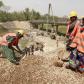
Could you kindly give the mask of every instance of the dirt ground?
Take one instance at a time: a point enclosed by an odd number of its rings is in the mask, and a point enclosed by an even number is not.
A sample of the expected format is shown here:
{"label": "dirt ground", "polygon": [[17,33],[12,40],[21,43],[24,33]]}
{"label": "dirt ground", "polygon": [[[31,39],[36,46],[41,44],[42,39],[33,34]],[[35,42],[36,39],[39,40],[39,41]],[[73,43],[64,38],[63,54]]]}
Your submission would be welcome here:
{"label": "dirt ground", "polygon": [[48,60],[44,57],[40,56],[29,56],[25,57],[25,58],[21,60],[20,65],[16,65],[9,63],[9,61],[5,59],[0,59],[0,84],[83,84],[84,82],[84,74],[77,73],[68,69],[66,69],[63,67],[57,67],[53,64],[52,60]]}
{"label": "dirt ground", "polygon": [[[52,52],[52,49],[55,48],[56,46],[54,48],[54,44],[51,43],[56,43],[52,41],[53,42],[50,42],[52,40],[47,41],[49,40],[46,41],[49,42],[49,46],[50,45],[52,46],[47,47],[46,46],[44,50],[46,49],[49,49],[49,51],[47,50],[42,54],[40,52],[40,54],[35,53],[35,55],[27,56],[25,56],[22,60],[21,58],[20,65],[15,65],[11,63],[6,59],[4,59],[0,58],[0,84],[83,84],[84,82],[84,74],[83,74],[76,72],[73,71],[69,69],[67,69],[64,67],[57,67],[55,64],[55,62],[59,61],[58,60],[58,58],[61,54],[63,57],[64,52],[59,50],[61,49],[62,51],[63,47],[63,44],[61,43],[58,44],[62,45],[58,47],[57,50],[56,50]],[[44,44],[47,45],[48,45],[48,44]],[[48,53],[50,52],[52,53]],[[66,52],[65,53],[66,55]]]}

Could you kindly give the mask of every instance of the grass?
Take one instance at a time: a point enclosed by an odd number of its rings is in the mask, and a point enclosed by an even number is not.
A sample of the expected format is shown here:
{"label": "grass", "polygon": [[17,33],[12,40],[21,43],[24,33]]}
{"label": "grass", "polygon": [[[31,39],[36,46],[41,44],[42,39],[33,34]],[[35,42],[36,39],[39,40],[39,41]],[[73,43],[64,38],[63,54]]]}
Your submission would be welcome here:
{"label": "grass", "polygon": [[58,30],[58,34],[61,35],[65,35],[66,33],[66,26],[59,26]]}
{"label": "grass", "polygon": [[[58,34],[61,35],[65,35],[66,33],[66,26],[58,26]],[[50,31],[52,27],[53,28],[51,25],[44,24],[43,29],[41,28],[40,29],[44,30],[45,32],[47,27]],[[41,26],[40,24],[39,27],[41,27]],[[55,27],[54,26],[54,28],[55,28]]]}

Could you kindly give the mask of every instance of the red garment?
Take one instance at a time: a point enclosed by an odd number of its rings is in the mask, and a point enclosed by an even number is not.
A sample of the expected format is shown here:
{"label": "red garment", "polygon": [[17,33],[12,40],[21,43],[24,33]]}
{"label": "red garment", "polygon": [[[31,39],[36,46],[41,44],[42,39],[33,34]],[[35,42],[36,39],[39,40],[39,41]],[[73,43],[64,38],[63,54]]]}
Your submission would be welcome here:
{"label": "red garment", "polygon": [[12,41],[9,45],[12,46],[17,46],[19,41],[19,38],[18,37],[14,37],[13,43]]}
{"label": "red garment", "polygon": [[[13,46],[14,44],[14,46],[18,45],[19,38],[16,36],[16,33],[9,33],[5,34],[2,38],[2,42],[1,40],[0,45],[4,45],[7,46],[8,45]],[[9,43],[6,39],[7,36],[13,36],[14,38],[13,42]]]}
{"label": "red garment", "polygon": [[84,31],[84,27],[80,27],[80,30],[81,32]]}
{"label": "red garment", "polygon": [[[83,53],[84,53],[84,32],[79,32],[78,32],[72,42],[70,46],[70,47],[77,48],[77,50]],[[82,28],[80,28],[80,31],[81,31]]]}
{"label": "red garment", "polygon": [[73,30],[70,34],[68,31],[69,31],[70,22],[68,22],[66,35],[69,35],[71,37],[69,38],[73,40],[77,33],[78,31],[79,33],[80,26],[79,28],[80,24],[80,23],[81,22],[77,21]]}
{"label": "red garment", "polygon": [[80,22],[78,20],[77,23],[75,25],[74,29],[71,34],[70,36],[74,38],[76,35],[80,30]]}
{"label": "red garment", "polygon": [[71,47],[76,48],[77,46],[80,42],[81,37],[81,33],[79,32],[78,32],[72,42],[70,46]]}
{"label": "red garment", "polygon": [[80,68],[84,68],[84,65],[83,65],[81,66],[80,67]]}
{"label": "red garment", "polygon": [[80,32],[80,37],[78,42],[76,43],[78,43],[77,48],[77,50],[83,53],[84,53],[84,32],[82,32],[81,34]]}

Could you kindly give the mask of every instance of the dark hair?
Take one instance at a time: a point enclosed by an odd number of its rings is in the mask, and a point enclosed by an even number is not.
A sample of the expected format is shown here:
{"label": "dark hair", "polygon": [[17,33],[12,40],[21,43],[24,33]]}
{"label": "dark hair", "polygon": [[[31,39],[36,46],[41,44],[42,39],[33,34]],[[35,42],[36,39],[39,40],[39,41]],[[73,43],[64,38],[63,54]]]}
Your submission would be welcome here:
{"label": "dark hair", "polygon": [[81,19],[84,20],[84,17]]}
{"label": "dark hair", "polygon": [[24,36],[18,32],[17,31],[17,36],[20,38]]}
{"label": "dark hair", "polygon": [[77,16],[74,16],[72,17],[69,18],[76,18],[77,20]]}

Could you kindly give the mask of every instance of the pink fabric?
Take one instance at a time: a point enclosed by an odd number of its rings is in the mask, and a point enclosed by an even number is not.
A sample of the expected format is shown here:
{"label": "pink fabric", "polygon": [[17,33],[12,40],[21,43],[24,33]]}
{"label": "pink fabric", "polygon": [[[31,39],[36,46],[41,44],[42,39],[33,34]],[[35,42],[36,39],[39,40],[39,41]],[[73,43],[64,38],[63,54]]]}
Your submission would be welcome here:
{"label": "pink fabric", "polygon": [[77,23],[76,23],[74,28],[70,36],[71,38],[72,36],[72,40],[80,30],[80,22],[78,20]]}
{"label": "pink fabric", "polygon": [[1,40],[0,45],[8,45],[8,43],[6,39],[7,36],[16,36],[16,34],[14,33],[9,33],[5,34],[2,38],[2,42]]}

